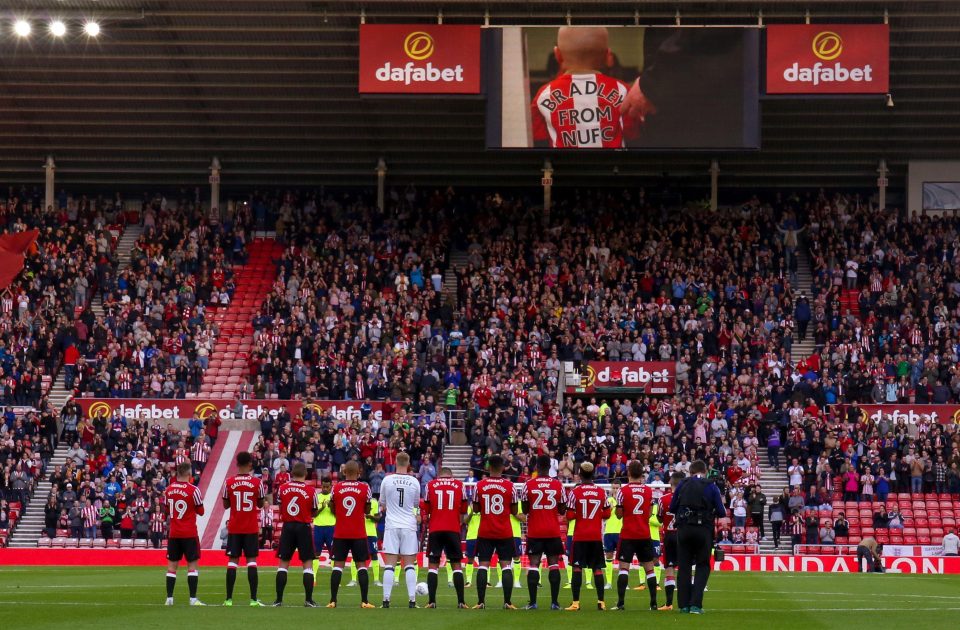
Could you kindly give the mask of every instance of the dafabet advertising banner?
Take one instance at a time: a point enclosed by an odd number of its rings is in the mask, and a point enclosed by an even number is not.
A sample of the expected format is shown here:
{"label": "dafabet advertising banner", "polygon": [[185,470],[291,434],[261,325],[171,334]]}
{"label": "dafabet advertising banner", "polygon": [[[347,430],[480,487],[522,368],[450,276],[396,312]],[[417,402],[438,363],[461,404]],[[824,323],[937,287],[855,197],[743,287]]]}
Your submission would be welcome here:
{"label": "dafabet advertising banner", "polygon": [[889,92],[889,26],[882,24],[810,24],[806,25],[771,25],[767,27],[766,90],[768,94],[884,94]]}
{"label": "dafabet advertising banner", "polygon": [[481,58],[481,30],[479,26],[407,24],[369,25],[360,25],[359,68],[359,92],[373,94],[478,94],[480,90]]}

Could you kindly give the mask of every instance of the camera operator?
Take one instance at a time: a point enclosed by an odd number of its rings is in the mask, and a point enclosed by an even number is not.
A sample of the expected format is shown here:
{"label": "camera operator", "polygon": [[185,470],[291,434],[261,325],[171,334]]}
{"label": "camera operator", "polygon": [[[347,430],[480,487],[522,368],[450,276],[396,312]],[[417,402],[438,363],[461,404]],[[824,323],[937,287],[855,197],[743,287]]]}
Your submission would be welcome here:
{"label": "camera operator", "polygon": [[[677,574],[678,588],[678,604],[682,613],[702,614],[703,596],[710,572],[715,519],[726,514],[719,489],[714,483],[706,479],[707,467],[703,460],[697,460],[690,467],[690,477],[681,481],[672,498],[669,511],[674,515],[677,526],[678,566]],[[696,564],[696,576],[691,586],[692,569]]]}

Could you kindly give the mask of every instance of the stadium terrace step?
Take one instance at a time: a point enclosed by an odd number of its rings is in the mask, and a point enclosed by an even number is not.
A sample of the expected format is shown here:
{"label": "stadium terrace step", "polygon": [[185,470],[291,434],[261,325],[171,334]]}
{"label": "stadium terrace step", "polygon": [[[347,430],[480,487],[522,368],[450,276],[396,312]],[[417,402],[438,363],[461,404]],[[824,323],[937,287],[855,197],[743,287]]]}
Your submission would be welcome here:
{"label": "stadium terrace step", "polygon": [[44,525],[44,507],[52,487],[49,476],[57,466],[61,466],[65,463],[67,451],[70,445],[61,441],[49,462],[44,478],[37,483],[28,505],[24,508],[8,543],[8,547],[23,548],[35,547]]}
{"label": "stadium terrace step", "polygon": [[238,268],[235,278],[237,288],[232,301],[227,307],[208,311],[212,320],[220,328],[216,344],[210,355],[211,366],[205,371],[199,398],[234,398],[248,372],[246,357],[253,346],[253,335],[252,320],[256,312],[271,290],[277,271],[274,261],[282,255],[283,247],[273,239],[257,238],[248,246],[248,264]]}
{"label": "stadium terrace step", "polygon": [[472,455],[472,448],[468,445],[456,446],[458,445],[448,445],[444,447],[442,466],[446,466],[452,469],[454,477],[461,480],[466,479],[470,471],[470,459]]}
{"label": "stadium terrace step", "polygon": [[444,301],[456,307],[458,300],[458,278],[457,271],[467,266],[469,257],[467,252],[463,250],[455,250],[451,248],[449,255],[449,264],[445,272],[442,289],[442,293]]}

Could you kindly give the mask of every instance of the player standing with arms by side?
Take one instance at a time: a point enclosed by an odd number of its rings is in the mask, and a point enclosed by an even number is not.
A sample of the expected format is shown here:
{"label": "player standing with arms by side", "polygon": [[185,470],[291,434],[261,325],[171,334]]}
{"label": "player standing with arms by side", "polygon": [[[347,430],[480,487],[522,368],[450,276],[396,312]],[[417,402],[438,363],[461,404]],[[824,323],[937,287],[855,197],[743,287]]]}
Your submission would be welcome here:
{"label": "player standing with arms by side", "polygon": [[580,475],[581,483],[568,494],[567,519],[575,523],[573,538],[573,566],[572,587],[573,603],[564,610],[575,611],[580,609],[580,593],[583,581],[583,572],[584,568],[593,570],[594,583],[597,591],[597,606],[599,610],[606,610],[604,599],[604,570],[606,562],[602,540],[603,521],[610,517],[611,510],[605,490],[593,483],[594,466],[589,462],[583,462],[580,467]]}
{"label": "player standing with arms by side", "polygon": [[460,540],[461,527],[468,509],[469,504],[466,496],[464,484],[453,476],[451,468],[443,467],[440,472],[440,476],[430,481],[426,486],[422,512],[424,520],[428,525],[428,554],[429,558],[428,583],[429,602],[426,608],[436,608],[436,596],[439,580],[438,573],[441,556],[445,554],[447,562],[453,569],[453,581],[458,600],[457,608],[462,609],[467,608],[464,598],[464,577],[462,569],[462,552]]}
{"label": "player standing with arms by side", "polygon": [[166,606],[172,606],[178,566],[181,559],[186,559],[188,570],[189,601],[191,606],[205,606],[197,597],[198,575],[198,563],[200,556],[200,546],[197,529],[196,516],[204,514],[203,498],[199,489],[191,483],[191,463],[183,462],[176,467],[176,480],[169,484],[164,494],[164,502],[170,522],[167,554],[168,564],[166,578],[167,597]]}
{"label": "player standing with arms by side", "polygon": [[504,461],[500,455],[492,455],[488,461],[489,477],[478,482],[475,488],[473,509],[480,519],[477,542],[477,553],[480,563],[477,573],[478,604],[473,608],[484,609],[490,562],[495,552],[498,557],[503,578],[504,601],[503,608],[510,610],[517,609],[511,602],[514,579],[511,565],[515,549],[510,515],[517,512],[517,503],[512,482],[502,477]]}
{"label": "player standing with arms by side", "polygon": [[396,457],[396,473],[387,476],[381,484],[380,495],[381,513],[384,519],[384,534],[383,547],[384,563],[382,608],[389,608],[392,591],[395,580],[395,568],[398,558],[403,561],[409,608],[416,608],[417,556],[419,550],[418,529],[420,518],[417,512],[420,502],[420,482],[409,473],[410,456],[403,451]]}
{"label": "player standing with arms by side", "polygon": [[607,500],[610,505],[611,511],[611,515],[604,525],[603,541],[606,558],[605,573],[606,589],[611,589],[613,582],[613,569],[619,544],[623,523],[622,518],[618,517],[616,512],[617,504],[617,497],[621,486],[619,482],[613,481],[610,487],[610,495]]}
{"label": "player standing with arms by side", "polygon": [[278,607],[282,605],[288,570],[294,551],[296,551],[303,567],[303,574],[302,578],[305,591],[305,607],[316,609],[317,605],[313,600],[314,578],[312,563],[315,557],[311,527],[312,520],[320,510],[315,488],[305,484],[307,471],[304,463],[299,461],[292,466],[292,480],[280,486],[276,493],[279,501],[282,528],[277,556],[279,560],[279,566],[276,576],[276,599],[273,606]]}
{"label": "player standing with arms by side", "polygon": [[343,467],[343,474],[346,480],[337,482],[333,487],[331,495],[331,508],[336,519],[332,554],[334,565],[331,576],[331,597],[327,608],[336,608],[338,592],[342,579],[342,574],[348,555],[352,555],[353,560],[358,565],[358,581],[361,593],[361,608],[368,609],[376,607],[368,601],[369,577],[365,564],[369,558],[369,551],[365,523],[372,497],[370,488],[366,483],[359,481],[359,466],[356,461],[350,460]]}
{"label": "player standing with arms by side", "polygon": [[559,560],[565,551],[561,537],[560,517],[566,510],[566,495],[562,484],[558,479],[549,477],[550,465],[550,457],[546,455],[539,455],[536,461],[537,477],[526,481],[521,491],[522,508],[527,517],[527,553],[529,562],[527,582],[530,601],[525,609],[532,610],[537,609],[537,596],[540,578],[540,563],[543,556],[547,558],[551,596],[551,610],[560,610],[558,599],[561,582]]}
{"label": "player standing with arms by side", "polygon": [[616,498],[617,507],[616,512],[623,522],[618,548],[619,572],[617,584],[618,600],[615,610],[625,610],[625,596],[629,581],[629,570],[635,556],[645,571],[646,582],[650,597],[650,610],[657,610],[657,581],[654,569],[654,561],[657,556],[650,532],[649,519],[654,503],[652,488],[643,484],[643,467],[639,461],[633,460],[628,466],[628,483],[619,489]]}
{"label": "player standing with arms by side", "polygon": [[663,559],[666,575],[665,581],[666,603],[660,610],[673,610],[673,600],[676,587],[675,576],[678,555],[677,546],[677,532],[673,514],[669,512],[669,507],[673,497],[673,493],[678,485],[685,477],[684,473],[676,472],[670,476],[671,490],[659,498],[658,513],[662,524],[661,528],[663,541]]}
{"label": "player standing with arms by side", "polygon": [[226,599],[223,606],[232,606],[233,592],[236,580],[239,559],[242,553],[247,561],[247,572],[251,596],[250,607],[264,606],[257,598],[258,580],[257,559],[259,551],[259,511],[265,503],[266,491],[259,478],[252,476],[252,458],[249,452],[244,451],[237,454],[236,459],[238,474],[227,480],[222,497],[224,507],[229,510],[227,548],[228,563],[226,577]]}
{"label": "player standing with arms by side", "polygon": [[314,551],[317,557],[313,562],[313,568],[315,579],[319,572],[320,555],[325,548],[332,559],[332,551],[333,535],[336,519],[332,510],[332,483],[330,477],[324,477],[321,481],[320,490],[318,494],[319,512],[313,520]]}

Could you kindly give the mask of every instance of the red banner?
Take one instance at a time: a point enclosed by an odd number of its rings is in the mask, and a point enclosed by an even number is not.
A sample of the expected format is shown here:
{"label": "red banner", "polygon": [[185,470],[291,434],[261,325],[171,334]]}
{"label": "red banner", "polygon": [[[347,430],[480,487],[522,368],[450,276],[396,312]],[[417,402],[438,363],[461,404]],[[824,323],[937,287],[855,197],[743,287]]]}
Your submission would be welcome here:
{"label": "red banner", "polygon": [[675,393],[676,364],[672,362],[633,362],[589,361],[581,374],[581,382],[579,386],[566,388],[568,393],[625,393],[629,395],[648,394],[671,394]]}
{"label": "red banner", "polygon": [[858,24],[772,25],[767,27],[766,88],[768,94],[883,94],[889,92],[889,26],[881,24],[870,25]]}
{"label": "red banner", "polygon": [[[725,557],[724,561],[714,564],[717,569],[725,571],[796,572],[857,573],[857,560],[855,556],[817,555],[819,556],[765,555],[736,555],[730,554]],[[960,574],[960,557],[906,557],[888,558],[884,557],[883,561],[885,569],[889,572],[895,572],[913,574]]]}
{"label": "red banner", "polygon": [[[205,419],[216,413],[223,420],[234,419],[233,413],[238,401],[234,399],[126,399],[104,398],[76,398],[84,415],[91,418],[103,414],[110,416],[117,410],[128,420],[146,420],[171,422],[195,418]],[[376,420],[389,420],[392,416],[393,406],[390,402],[376,401],[344,401],[318,400],[307,403],[300,400],[240,400],[241,420],[257,420],[263,411],[276,415],[283,406],[293,415],[303,413],[307,408],[322,414],[332,413],[338,421],[349,421],[362,418],[361,405],[367,402],[371,405],[370,417]]]}
{"label": "red banner", "polygon": [[480,26],[458,25],[393,24],[389,25],[360,25],[360,42],[359,93],[402,94],[478,94],[480,90]]}
{"label": "red banner", "polygon": [[909,424],[916,424],[926,415],[930,422],[947,425],[952,424],[960,424],[960,405],[934,405],[905,403],[907,404],[863,404],[859,405],[863,415],[867,416],[875,422],[880,422],[883,416],[889,415],[894,422],[905,421]]}

